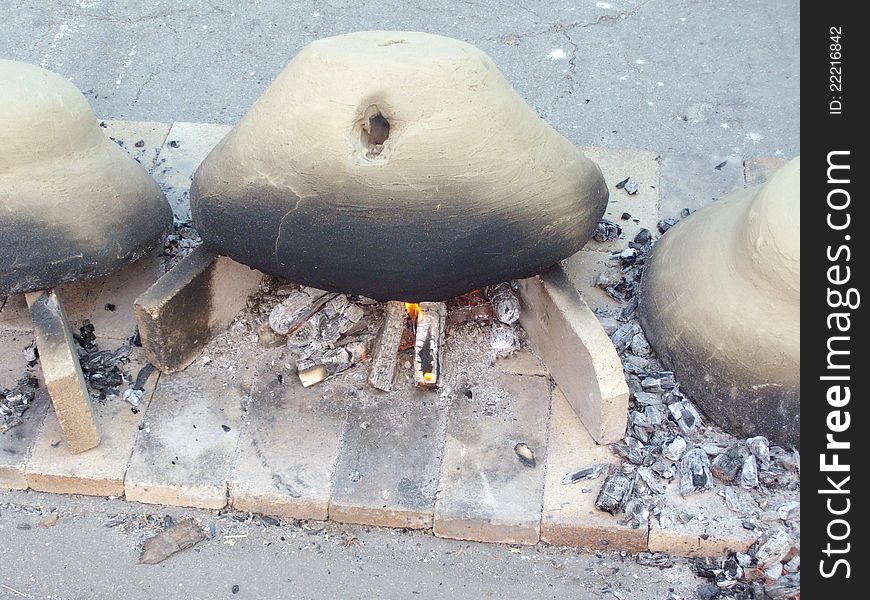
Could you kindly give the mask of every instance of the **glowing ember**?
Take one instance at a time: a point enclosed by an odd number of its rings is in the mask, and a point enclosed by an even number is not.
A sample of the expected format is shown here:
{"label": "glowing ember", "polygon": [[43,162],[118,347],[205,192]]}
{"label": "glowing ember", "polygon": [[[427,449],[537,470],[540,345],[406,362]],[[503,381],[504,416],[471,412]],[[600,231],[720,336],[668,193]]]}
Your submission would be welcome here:
{"label": "glowing ember", "polygon": [[423,373],[423,378],[426,382],[430,382],[431,383],[436,381],[436,377],[434,373],[430,372],[427,372]]}

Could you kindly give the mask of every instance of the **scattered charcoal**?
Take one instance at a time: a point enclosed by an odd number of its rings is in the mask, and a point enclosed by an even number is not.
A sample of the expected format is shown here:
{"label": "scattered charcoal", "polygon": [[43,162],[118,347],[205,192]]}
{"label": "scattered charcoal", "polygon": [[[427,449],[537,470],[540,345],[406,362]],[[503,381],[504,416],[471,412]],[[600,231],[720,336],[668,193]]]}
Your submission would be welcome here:
{"label": "scattered charcoal", "polygon": [[749,520],[743,520],[741,523],[742,527],[747,530],[752,531],[756,530],[757,529],[757,525],[753,522]]}
{"label": "scattered charcoal", "polygon": [[191,518],[187,518],[169,527],[162,532],[144,542],[142,555],[139,560],[139,564],[158,564],[173,554],[191,547],[207,538],[201,527]]}
{"label": "scattered charcoal", "polygon": [[719,494],[723,496],[727,508],[738,514],[743,514],[745,510],[736,493],[732,488],[726,486]]}
{"label": "scattered charcoal", "polygon": [[486,294],[490,301],[497,319],[504,324],[511,325],[519,319],[520,315],[520,303],[519,299],[510,283],[502,283],[493,286],[489,286],[486,290]]}
{"label": "scattered charcoal", "polygon": [[679,220],[675,218],[668,218],[659,221],[657,225],[660,233],[663,234],[679,222]]}
{"label": "scattered charcoal", "polygon": [[643,227],[636,235],[632,242],[641,246],[645,246],[652,240],[652,236],[649,230]]}
{"label": "scattered charcoal", "polygon": [[720,589],[715,584],[711,583],[707,583],[702,585],[697,588],[696,592],[700,600],[713,600],[720,597]]}
{"label": "scattered charcoal", "polygon": [[674,467],[660,460],[656,460],[650,467],[651,470],[661,477],[665,479],[670,479],[674,477],[675,473]]}
{"label": "scattered charcoal", "polygon": [[668,410],[661,404],[645,406],[644,414],[650,427],[656,428],[664,425],[667,421]]}
{"label": "scattered charcoal", "polygon": [[743,460],[739,446],[736,443],[723,453],[715,457],[711,465],[711,471],[718,478],[728,482],[734,481],[743,463]]}
{"label": "scattered charcoal", "polygon": [[735,557],[731,556],[722,561],[720,571],[716,574],[715,579],[717,586],[721,588],[732,588],[742,577],[744,572]]}
{"label": "scattered charcoal", "polygon": [[770,462],[770,445],[768,439],[762,436],[758,436],[746,439],[746,447],[756,458],[760,464],[765,465]]}
{"label": "scattered charcoal", "polygon": [[759,486],[758,471],[755,456],[751,454],[744,459],[740,477],[740,485],[745,489],[751,489]]}
{"label": "scattered charcoal", "polygon": [[718,171],[720,171],[727,165],[728,161],[727,159],[724,161],[723,161],[715,166],[714,169]]}
{"label": "scattered charcoal", "polygon": [[681,218],[685,218],[691,215],[694,211],[691,209],[687,207],[686,207],[681,210],[680,214]]}
{"label": "scattered charcoal", "polygon": [[645,413],[638,411],[630,411],[629,422],[632,427],[646,428],[651,427],[647,420]]}
{"label": "scattered charcoal", "polygon": [[231,586],[231,593],[234,594],[238,594],[240,590],[240,585],[236,584],[235,584]]}
{"label": "scattered charcoal", "polygon": [[792,519],[799,513],[800,506],[800,502],[796,501],[787,501],[777,508],[777,516],[784,521]]}
{"label": "scattered charcoal", "polygon": [[535,467],[536,463],[535,454],[527,444],[520,442],[515,445],[514,448],[515,453],[522,464],[528,467]]}
{"label": "scattered charcoal", "polygon": [[515,329],[502,323],[493,323],[490,333],[490,344],[497,357],[506,357],[519,349],[519,340]]}
{"label": "scattered charcoal", "polygon": [[630,195],[636,195],[639,190],[639,183],[629,180],[630,181],[626,182],[623,189]]}
{"label": "scattered charcoal", "polygon": [[656,480],[651,469],[644,466],[639,466],[636,471],[639,476],[653,494],[664,494],[666,489]]}
{"label": "scattered charcoal", "polygon": [[649,452],[641,441],[631,436],[626,436],[625,441],[628,451],[628,459],[636,465],[640,465],[644,464],[651,459]]}
{"label": "scattered charcoal", "polygon": [[726,451],[726,447],[716,443],[712,442],[703,442],[698,446],[708,454],[708,456],[715,457],[722,453]]}
{"label": "scattered charcoal", "polygon": [[675,462],[680,460],[684,454],[687,447],[687,441],[681,436],[676,436],[669,442],[662,447],[662,456],[667,459]]}
{"label": "scattered charcoal", "polygon": [[660,393],[664,391],[661,385],[661,381],[658,377],[648,376],[641,381],[641,384],[644,390],[649,392]]}
{"label": "scattered charcoal", "polygon": [[154,365],[150,363],[146,363],[138,372],[133,385],[133,388],[138,389],[144,389],[145,384],[150,376],[156,369]]}
{"label": "scattered charcoal", "polygon": [[597,509],[614,515],[621,511],[626,503],[634,488],[635,476],[626,473],[622,471],[614,471],[608,475],[601,487],[595,501],[595,505]]}
{"label": "scattered charcoal", "polygon": [[607,220],[600,220],[593,235],[593,239],[600,242],[605,242],[618,239],[622,234],[622,229],[619,225]]}
{"label": "scattered charcoal", "polygon": [[631,214],[626,212],[623,212],[620,219],[626,221],[631,219]]}
{"label": "scattered charcoal", "polygon": [[639,301],[637,295],[634,295],[628,302],[622,310],[620,314],[620,318],[625,321],[632,319],[637,309]]}
{"label": "scattered charcoal", "polygon": [[676,383],[673,371],[660,371],[655,374],[659,381],[659,385],[665,390],[670,390],[675,389]]}
{"label": "scattered charcoal", "polygon": [[693,572],[699,577],[711,580],[715,579],[716,573],[720,566],[714,559],[707,557],[699,558],[690,559],[690,565]]}
{"label": "scattered charcoal", "polygon": [[80,347],[86,350],[90,350],[94,347],[96,338],[94,327],[92,323],[88,320],[85,320],[80,328],[78,334],[73,334],[74,339]]}
{"label": "scattered charcoal", "polygon": [[637,555],[636,563],[645,566],[653,566],[663,568],[671,568],[674,564],[672,557],[668,554],[663,552],[642,552]]}
{"label": "scattered charcoal", "polygon": [[685,496],[695,493],[704,491],[712,487],[712,476],[709,469],[710,465],[707,455],[701,449],[695,448],[686,452],[680,460],[680,495]]}
{"label": "scattered charcoal", "polygon": [[637,323],[628,322],[619,327],[611,336],[611,340],[619,354],[622,354],[634,336],[640,329]]}
{"label": "scattered charcoal", "polygon": [[642,357],[650,355],[652,350],[648,341],[642,331],[634,335],[630,343],[630,348],[634,354]]}
{"label": "scattered charcoal", "polygon": [[643,406],[663,406],[661,398],[658,394],[653,393],[649,392],[638,392],[634,394],[634,398],[637,403]]}
{"label": "scattered charcoal", "polygon": [[179,148],[181,145],[179,141],[175,140],[170,140],[168,143],[169,147],[174,148]]}
{"label": "scattered charcoal", "polygon": [[749,554],[744,553],[740,552],[736,552],[734,555],[735,560],[737,561],[739,565],[745,569],[749,567],[753,564],[753,557]]}
{"label": "scattered charcoal", "polygon": [[690,433],[697,428],[701,421],[699,414],[691,402],[684,400],[682,401],[673,403],[668,406],[672,416],[682,431],[686,434]]}
{"label": "scattered charcoal", "polygon": [[628,267],[634,264],[639,255],[639,253],[637,249],[629,247],[619,252],[616,256],[619,258],[621,266],[624,268]]}
{"label": "scattered charcoal", "polygon": [[[626,352],[623,357],[623,368],[628,371],[637,376],[645,376],[649,367],[649,359]],[[661,403],[660,399],[657,403]]]}
{"label": "scattered charcoal", "polygon": [[778,578],[771,586],[766,588],[765,593],[773,600],[787,600],[800,598],[800,571]]}
{"label": "scattered charcoal", "polygon": [[788,533],[784,530],[780,530],[768,539],[765,543],[761,545],[756,553],[755,557],[758,564],[762,569],[780,563],[785,558],[792,548],[792,541]]}
{"label": "scattered charcoal", "polygon": [[603,464],[598,464],[575,471],[567,473],[563,478],[561,482],[564,485],[572,484],[580,481],[596,479],[602,474],[607,465]]}
{"label": "scattered charcoal", "polygon": [[615,188],[618,189],[623,189],[626,184],[630,181],[630,177],[628,177],[624,179],[615,184]]}
{"label": "scattered charcoal", "polygon": [[15,386],[10,389],[0,389],[0,434],[4,433],[13,427],[22,423],[24,413],[32,406],[36,393],[39,388],[39,380],[31,374],[27,374],[16,382]]}
{"label": "scattered charcoal", "polygon": [[168,271],[195,248],[201,244],[201,239],[199,234],[192,224],[191,220],[174,220],[172,232],[165,239],[162,253],[163,263],[162,265],[164,272]]}
{"label": "scattered charcoal", "polygon": [[641,527],[648,528],[650,515],[650,511],[645,501],[636,495],[632,495],[625,504],[624,508],[625,518],[619,523],[627,525],[636,530]]}
{"label": "scattered charcoal", "polygon": [[134,147],[139,148],[141,148],[145,146],[145,144],[144,140],[140,139],[134,143]]}

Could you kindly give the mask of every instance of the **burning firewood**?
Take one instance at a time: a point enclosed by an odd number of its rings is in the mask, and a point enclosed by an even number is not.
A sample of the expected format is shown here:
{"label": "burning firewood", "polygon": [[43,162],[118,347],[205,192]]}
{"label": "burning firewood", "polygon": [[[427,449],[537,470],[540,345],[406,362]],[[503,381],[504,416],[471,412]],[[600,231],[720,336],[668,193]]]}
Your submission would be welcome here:
{"label": "burning firewood", "polygon": [[437,387],[440,371],[440,351],[443,341],[446,325],[446,304],[442,302],[424,302],[413,306],[416,307],[413,312],[409,311],[412,317],[416,316],[415,322],[416,328],[416,340],[414,352],[414,378],[416,385],[423,387]]}
{"label": "burning firewood", "polygon": [[403,333],[406,329],[407,315],[404,303],[390,300],[387,304],[384,324],[376,341],[373,352],[372,364],[368,380],[373,387],[385,391],[391,391],[396,371],[397,357]]}

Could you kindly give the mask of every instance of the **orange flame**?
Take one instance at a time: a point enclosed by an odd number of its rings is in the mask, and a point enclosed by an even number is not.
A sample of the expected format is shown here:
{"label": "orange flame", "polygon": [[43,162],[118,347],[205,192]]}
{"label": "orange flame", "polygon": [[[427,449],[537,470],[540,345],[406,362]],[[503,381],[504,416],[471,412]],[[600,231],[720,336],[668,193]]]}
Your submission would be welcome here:
{"label": "orange flame", "polygon": [[416,323],[418,315],[420,311],[420,307],[418,303],[413,303],[405,302],[405,307],[412,322]]}
{"label": "orange flame", "polygon": [[427,373],[423,373],[423,379],[427,382],[431,383],[435,381],[435,377],[434,373],[430,372],[425,372]]}

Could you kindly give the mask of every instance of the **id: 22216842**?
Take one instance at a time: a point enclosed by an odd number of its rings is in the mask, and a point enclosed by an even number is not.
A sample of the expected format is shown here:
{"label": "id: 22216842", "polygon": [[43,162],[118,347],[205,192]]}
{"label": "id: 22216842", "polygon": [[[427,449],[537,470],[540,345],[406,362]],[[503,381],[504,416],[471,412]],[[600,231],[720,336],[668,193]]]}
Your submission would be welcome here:
{"label": "id: 22216842", "polygon": [[829,38],[831,42],[829,46],[829,89],[831,93],[831,99],[829,103],[829,114],[834,115],[841,114],[843,98],[842,91],[843,86],[842,77],[842,56],[843,52],[841,43],[842,31],[842,27],[830,27],[829,32]]}

